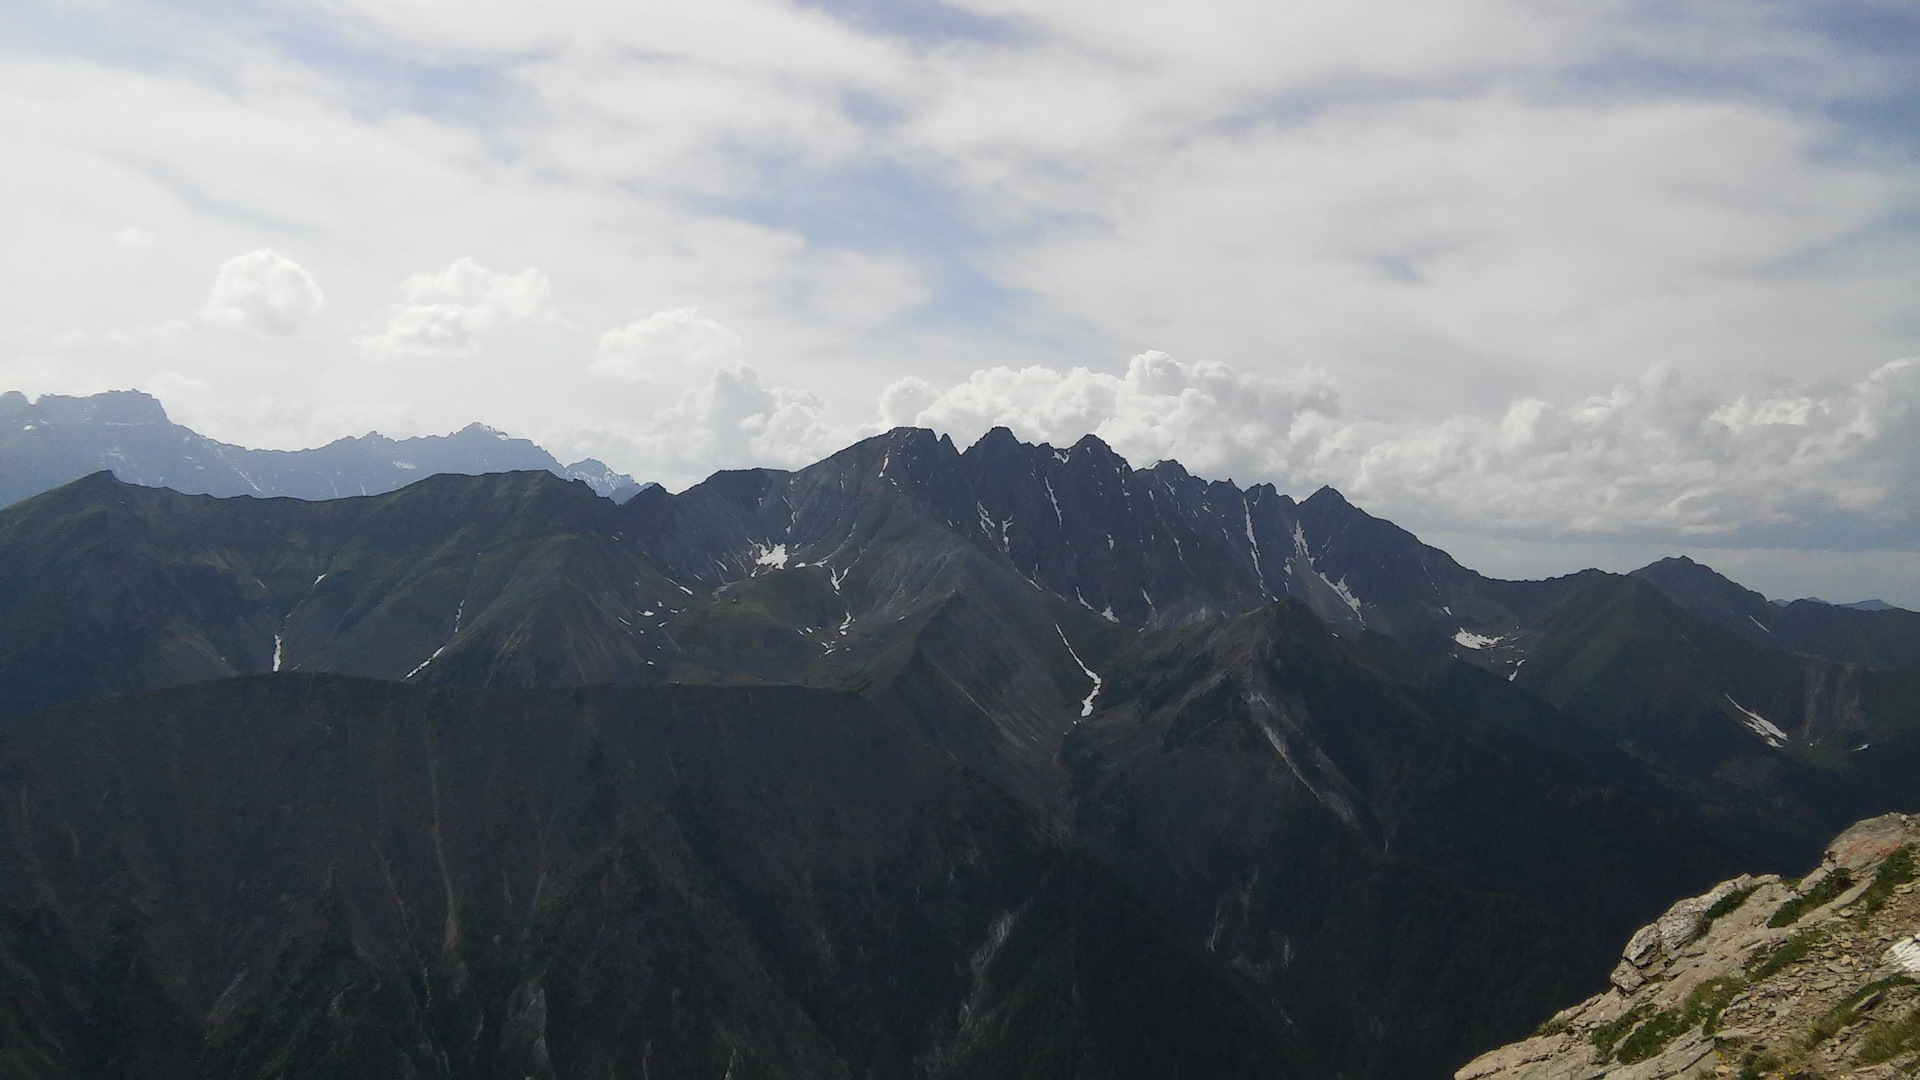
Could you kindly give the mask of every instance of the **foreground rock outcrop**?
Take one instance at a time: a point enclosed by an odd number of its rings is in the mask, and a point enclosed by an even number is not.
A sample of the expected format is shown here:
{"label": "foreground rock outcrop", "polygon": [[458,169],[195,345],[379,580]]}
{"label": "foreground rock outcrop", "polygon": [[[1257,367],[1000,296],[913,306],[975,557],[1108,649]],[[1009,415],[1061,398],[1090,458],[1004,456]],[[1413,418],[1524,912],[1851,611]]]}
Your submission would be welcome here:
{"label": "foreground rock outcrop", "polygon": [[1833,840],[1819,868],[1796,883],[1770,875],[1733,879],[1700,896],[1681,901],[1629,940],[1607,991],[1557,1014],[1530,1038],[1484,1054],[1457,1072],[1455,1080],[1660,1080],[1668,1078],[1910,1078],[1920,1066],[1920,894],[1914,891],[1920,816],[1893,814],[1862,821]]}

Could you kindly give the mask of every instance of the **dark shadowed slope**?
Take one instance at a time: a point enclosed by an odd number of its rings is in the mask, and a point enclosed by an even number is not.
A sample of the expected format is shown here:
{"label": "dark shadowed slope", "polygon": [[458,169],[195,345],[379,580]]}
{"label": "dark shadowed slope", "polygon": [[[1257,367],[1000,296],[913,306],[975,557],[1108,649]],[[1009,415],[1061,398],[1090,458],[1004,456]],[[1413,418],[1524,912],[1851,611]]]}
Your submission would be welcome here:
{"label": "dark shadowed slope", "polygon": [[1545,1003],[1570,1000],[1602,981],[1617,934],[1642,922],[1675,890],[1699,886],[1734,864],[1731,854],[1688,823],[1683,806],[1649,791],[1631,761],[1601,746],[1576,757],[1554,748],[1556,716],[1527,695],[1463,664],[1422,690],[1386,677],[1294,603],[1146,642],[1116,665],[1108,703],[1068,737],[1076,839],[1120,869],[1194,938],[1256,979],[1345,1075],[1424,1076],[1539,1022]]}
{"label": "dark shadowed slope", "polygon": [[8,791],[0,881],[6,1025],[0,1071],[41,1076],[594,1076],[1004,1076],[1024,1066],[1039,1076],[1313,1076],[1240,978],[1175,937],[1104,870],[1065,849],[1012,803],[853,698],[790,688],[479,692],[411,687],[332,677],[280,674],[66,707],[0,729],[0,786]]}

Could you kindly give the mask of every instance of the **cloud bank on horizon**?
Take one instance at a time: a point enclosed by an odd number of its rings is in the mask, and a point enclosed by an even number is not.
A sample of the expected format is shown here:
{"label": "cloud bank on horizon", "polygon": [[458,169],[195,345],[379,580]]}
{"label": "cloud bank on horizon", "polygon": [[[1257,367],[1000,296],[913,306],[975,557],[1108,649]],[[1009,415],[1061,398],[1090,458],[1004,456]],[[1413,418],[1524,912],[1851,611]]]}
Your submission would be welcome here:
{"label": "cloud bank on horizon", "polygon": [[525,2],[417,0],[132,0],[88,6],[29,0],[0,45],[0,129],[10,146],[0,209],[16,257],[0,261],[0,383],[35,393],[145,387],[189,425],[237,443],[293,447],[372,428],[405,435],[484,421],[677,487],[724,466],[803,463],[883,426],[917,422],[968,440],[994,424],[1061,444],[1092,431],[1137,462],[1176,457],[1196,472],[1303,492],[1323,482],[1410,526],[1516,543],[1592,541],[1903,552],[1919,544],[1920,340],[1920,10],[1894,0],[1537,6],[1499,0],[1156,4],[1078,0]]}

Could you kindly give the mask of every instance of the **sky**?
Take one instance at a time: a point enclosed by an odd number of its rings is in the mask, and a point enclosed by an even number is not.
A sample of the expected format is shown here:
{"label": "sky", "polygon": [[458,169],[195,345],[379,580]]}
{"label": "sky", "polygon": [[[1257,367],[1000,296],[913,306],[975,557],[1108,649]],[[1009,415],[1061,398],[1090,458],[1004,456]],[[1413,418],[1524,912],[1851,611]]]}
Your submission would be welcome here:
{"label": "sky", "polygon": [[1920,601],[1920,8],[1908,0],[1595,0],[1581,5],[1467,0],[1048,1],[503,0],[12,0],[0,46],[0,389],[74,394],[134,386],[158,396],[175,420],[228,442],[291,449],[375,429],[394,436],[446,432],[475,420],[679,489],[720,467],[801,465],[895,424],[935,427],[965,445],[995,424],[1060,445],[1094,432],[1138,465],[1175,457],[1197,474],[1306,494],[1326,483],[1493,574],[1539,576],[1687,551],[1771,595]]}

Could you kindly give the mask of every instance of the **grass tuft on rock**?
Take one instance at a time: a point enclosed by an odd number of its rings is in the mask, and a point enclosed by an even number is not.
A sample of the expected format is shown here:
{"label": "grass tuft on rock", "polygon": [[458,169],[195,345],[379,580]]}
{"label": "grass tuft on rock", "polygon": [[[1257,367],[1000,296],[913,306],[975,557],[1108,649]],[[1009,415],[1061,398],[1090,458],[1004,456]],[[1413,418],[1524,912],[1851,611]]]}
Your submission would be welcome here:
{"label": "grass tuft on rock", "polygon": [[1898,886],[1915,880],[1920,874],[1920,868],[1916,867],[1915,852],[1912,847],[1904,847],[1890,855],[1880,866],[1872,882],[1863,892],[1857,903],[1856,923],[1861,925],[1888,902]]}
{"label": "grass tuft on rock", "polygon": [[1829,1009],[1810,1024],[1808,1036],[1808,1047],[1816,1047],[1858,1020],[1861,1004],[1891,988],[1910,984],[1914,981],[1906,975],[1896,975],[1866,984]]}
{"label": "grass tuft on rock", "polygon": [[1759,888],[1759,884],[1755,884],[1728,894],[1711,906],[1705,913],[1702,934],[1718,919],[1741,908],[1746,902]]}
{"label": "grass tuft on rock", "polygon": [[1597,1052],[1597,1061],[1603,1062],[1612,1057],[1615,1048],[1619,1041],[1643,1019],[1649,1011],[1646,1005],[1639,1005],[1613,1020],[1594,1028],[1589,1037]]}
{"label": "grass tuft on rock", "polygon": [[1881,1064],[1920,1048],[1920,1008],[1916,1008],[1896,1019],[1875,1024],[1861,1039],[1857,1060],[1862,1065]]}
{"label": "grass tuft on rock", "polygon": [[1749,984],[1741,976],[1722,976],[1705,980],[1694,988],[1680,1005],[1657,1013],[1619,1042],[1617,1055],[1620,1062],[1630,1064],[1650,1058],[1662,1052],[1675,1037],[1698,1026],[1709,1032],[1717,1025],[1720,1015],[1732,1000]]}
{"label": "grass tuft on rock", "polygon": [[1806,958],[1828,936],[1825,930],[1816,928],[1803,931],[1789,938],[1773,949],[1750,962],[1747,968],[1747,978],[1756,983],[1768,978],[1794,963]]}
{"label": "grass tuft on rock", "polygon": [[1852,886],[1851,874],[1843,868],[1836,868],[1810,890],[1785,902],[1769,920],[1767,925],[1772,928],[1779,928],[1795,924],[1808,913],[1832,901]]}

